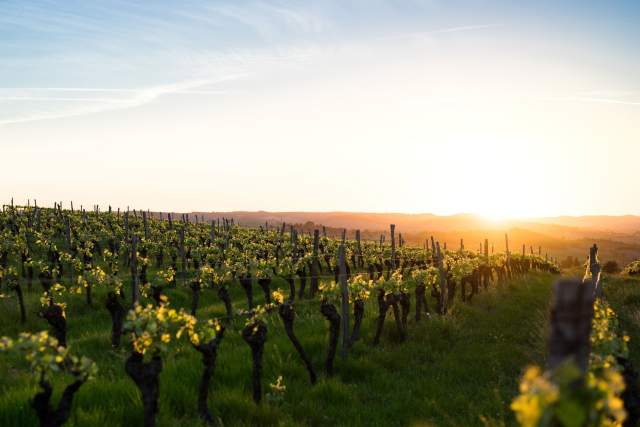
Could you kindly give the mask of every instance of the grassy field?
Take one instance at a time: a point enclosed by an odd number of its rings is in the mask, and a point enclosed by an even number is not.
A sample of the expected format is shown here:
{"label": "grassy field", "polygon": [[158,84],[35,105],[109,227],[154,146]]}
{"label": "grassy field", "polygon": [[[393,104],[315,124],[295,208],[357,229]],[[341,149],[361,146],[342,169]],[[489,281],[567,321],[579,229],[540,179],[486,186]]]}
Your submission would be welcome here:
{"label": "grassy field", "polygon": [[[277,313],[270,316],[264,358],[265,392],[280,374],[287,388],[280,402],[265,402],[258,407],[251,399],[251,352],[238,334],[244,320],[238,318],[228,330],[219,350],[218,363],[211,388],[209,404],[220,425],[368,425],[435,425],[468,426],[488,424],[514,424],[509,405],[517,390],[517,381],[523,367],[530,363],[544,363],[546,330],[552,275],[534,274],[501,289],[482,294],[470,304],[456,303],[446,318],[433,317],[418,324],[410,321],[408,341],[398,342],[393,321],[388,318],[381,346],[374,348],[370,345],[377,308],[372,300],[368,302],[362,340],[356,344],[347,360],[336,359],[336,376],[325,379],[323,371],[328,331],[316,300],[297,303],[296,332],[320,375],[319,383],[310,387],[307,373],[287,337]],[[76,396],[69,426],[123,426],[142,425],[142,411],[137,389],[123,371],[128,349],[113,351],[110,346],[110,317],[102,305],[105,296],[96,289],[95,308],[87,307],[81,295],[70,301],[68,311],[68,339],[72,351],[96,360],[100,370],[98,378],[84,385]],[[199,354],[187,345],[167,356],[161,378],[159,426],[200,425],[196,412],[197,385],[202,368]],[[0,355],[0,426],[35,426],[37,420],[28,402],[37,389],[22,361]],[[22,330],[36,331],[47,328],[45,322],[34,315],[38,307],[38,293],[27,295],[29,319],[27,325],[20,325],[15,299],[0,301],[0,335],[16,336]],[[212,291],[203,291],[199,319],[224,315],[223,305]],[[188,289],[175,289],[168,292],[173,307],[188,307],[190,299]],[[234,309],[246,307],[244,295],[238,288],[233,293]],[[58,392],[70,378],[59,375],[56,384]]]}
{"label": "grassy field", "polygon": [[633,278],[622,276],[608,276],[605,278],[604,291],[604,296],[608,300],[619,317],[621,328],[630,336],[629,349],[630,357],[635,367],[640,367],[640,278]]}

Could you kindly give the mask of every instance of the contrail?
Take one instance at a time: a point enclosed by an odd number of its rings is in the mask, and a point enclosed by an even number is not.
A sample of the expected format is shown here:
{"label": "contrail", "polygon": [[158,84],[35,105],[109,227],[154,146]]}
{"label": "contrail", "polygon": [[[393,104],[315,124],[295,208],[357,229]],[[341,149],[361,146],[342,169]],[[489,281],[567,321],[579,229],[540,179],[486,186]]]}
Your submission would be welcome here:
{"label": "contrail", "polygon": [[0,101],[50,101],[73,102],[81,101],[102,104],[86,106],[65,111],[45,112],[36,112],[19,117],[0,120],[0,126],[40,120],[64,118],[137,107],[151,102],[164,95],[179,94],[214,95],[232,93],[224,90],[196,90],[200,87],[235,79],[248,75],[247,73],[239,73],[213,79],[203,79],[180,82],[140,89],[94,88],[74,88],[70,87],[58,88],[0,88],[0,91],[25,92],[45,92],[50,93],[55,92],[92,93],[90,92],[113,93],[119,92],[128,94],[128,96],[120,98],[89,98],[35,96],[4,96],[0,95]]}
{"label": "contrail", "polygon": [[640,106],[640,102],[629,101],[625,101],[621,100],[608,98],[586,97],[545,97],[541,99],[547,100],[565,102],[579,102],[602,103],[615,104],[633,106]]}

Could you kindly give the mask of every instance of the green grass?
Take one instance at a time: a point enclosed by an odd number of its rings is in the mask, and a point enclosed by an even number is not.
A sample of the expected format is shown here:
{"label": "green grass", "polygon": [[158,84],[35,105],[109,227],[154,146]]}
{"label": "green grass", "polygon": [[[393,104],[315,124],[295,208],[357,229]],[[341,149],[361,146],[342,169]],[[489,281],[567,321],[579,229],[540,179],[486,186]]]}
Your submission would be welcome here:
{"label": "green grass", "polygon": [[611,305],[618,316],[621,328],[630,336],[629,349],[629,356],[635,367],[640,367],[640,278],[635,278],[620,275],[616,276],[605,276],[603,290],[604,296]]}
{"label": "green grass", "polygon": [[[483,417],[491,423],[511,425],[514,421],[509,409],[510,401],[517,392],[517,382],[523,367],[530,363],[544,363],[546,330],[552,275],[534,274],[503,289],[481,294],[470,304],[456,303],[446,318],[435,317],[417,324],[410,320],[408,340],[398,342],[393,320],[388,318],[381,345],[375,349],[370,345],[377,308],[369,301],[362,333],[363,339],[354,346],[347,360],[336,359],[336,376],[327,380],[323,371],[328,331],[317,301],[304,301],[296,305],[296,332],[311,357],[320,377],[318,384],[310,386],[307,373],[287,337],[277,313],[268,319],[268,335],[264,356],[264,388],[268,393],[270,383],[282,374],[287,390],[281,403],[264,402],[258,407],[251,399],[251,360],[249,348],[238,335],[244,321],[237,319],[229,329],[220,347],[217,367],[211,387],[209,404],[220,425],[347,425],[351,426],[430,425],[470,426],[483,424]],[[142,409],[137,390],[124,371],[125,350],[113,351],[110,347],[110,321],[108,313],[102,306],[104,293],[95,290],[95,309],[87,308],[81,295],[70,300],[68,310],[68,339],[72,352],[95,359],[100,369],[98,378],[84,385],[76,395],[69,426],[130,426],[142,424]],[[202,367],[199,354],[186,345],[166,357],[161,379],[159,426],[200,425],[196,412],[197,386]],[[36,419],[28,402],[37,389],[22,361],[12,356],[0,356],[0,426],[36,426]],[[38,293],[27,294],[29,320],[26,325],[20,325],[15,299],[0,301],[0,335],[16,336],[22,330],[36,331],[46,328],[45,322],[34,315],[38,305]],[[213,291],[207,290],[202,293],[198,319],[223,315],[225,310]],[[188,307],[191,295],[185,288],[168,291],[173,307]],[[236,288],[233,292],[234,309],[244,308],[246,304],[242,291]],[[58,376],[55,384],[58,392],[70,377]],[[256,300],[261,301],[261,290],[255,286]]]}

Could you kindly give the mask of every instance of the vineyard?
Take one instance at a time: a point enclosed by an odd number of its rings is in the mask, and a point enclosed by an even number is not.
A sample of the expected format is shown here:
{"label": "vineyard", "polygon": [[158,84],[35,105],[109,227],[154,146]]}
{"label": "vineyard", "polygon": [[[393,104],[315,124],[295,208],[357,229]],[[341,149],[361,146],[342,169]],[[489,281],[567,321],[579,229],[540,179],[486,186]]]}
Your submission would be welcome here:
{"label": "vineyard", "polygon": [[[389,240],[363,241],[359,235],[329,238],[320,230],[306,234],[294,226],[269,224],[256,228],[242,227],[227,219],[206,223],[184,215],[180,218],[140,211],[92,211],[12,205],[4,206],[0,219],[0,337],[0,425],[84,426],[113,425],[405,425],[427,423],[438,425],[507,425],[532,419],[531,412],[543,413],[545,405],[531,409],[531,403],[546,400],[552,409],[557,399],[536,395],[543,373],[533,368],[527,370],[518,394],[518,378],[526,365],[546,363],[546,335],[560,327],[549,307],[556,265],[533,251],[507,252],[490,254],[487,240],[478,251],[443,247],[431,238],[421,247],[408,247],[391,224]],[[612,337],[593,351],[599,359],[594,378],[606,375],[613,382],[607,361],[611,354],[627,358],[626,339],[620,337],[617,322],[608,328],[609,306],[596,304],[596,317],[586,316],[588,342],[592,324]],[[625,416],[612,410],[598,413],[604,421],[621,422]],[[547,375],[548,390],[553,390],[553,378]],[[576,352],[574,344],[562,357]],[[592,286],[600,289],[599,274]],[[623,390],[612,389],[613,398]]]}

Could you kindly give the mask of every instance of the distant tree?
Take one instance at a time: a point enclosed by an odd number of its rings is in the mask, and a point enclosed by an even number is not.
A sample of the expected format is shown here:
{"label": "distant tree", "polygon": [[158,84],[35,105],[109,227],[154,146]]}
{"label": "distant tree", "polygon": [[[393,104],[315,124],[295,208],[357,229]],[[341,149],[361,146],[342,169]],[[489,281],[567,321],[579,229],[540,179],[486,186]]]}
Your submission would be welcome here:
{"label": "distant tree", "polygon": [[612,274],[616,274],[620,272],[621,270],[617,262],[615,261],[608,261],[603,265],[602,270],[605,273]]}

